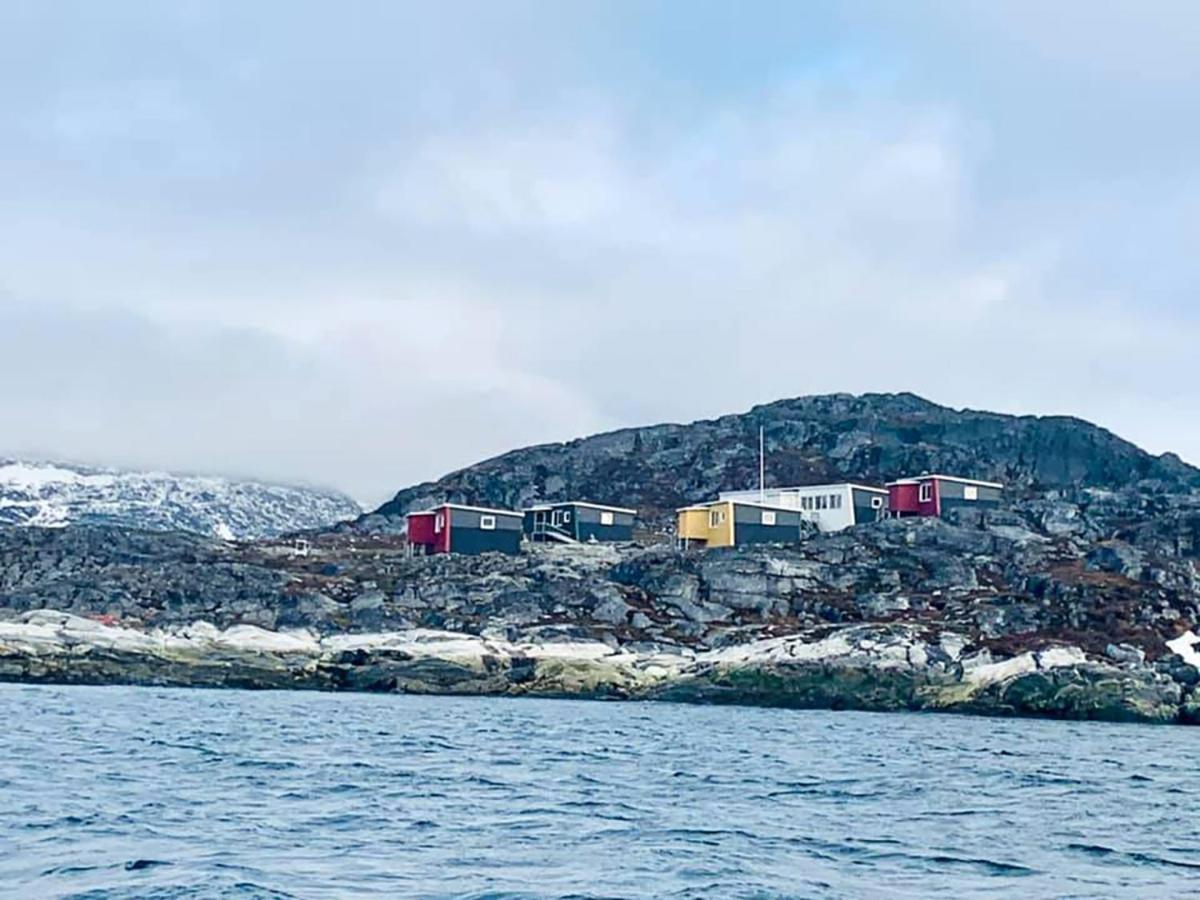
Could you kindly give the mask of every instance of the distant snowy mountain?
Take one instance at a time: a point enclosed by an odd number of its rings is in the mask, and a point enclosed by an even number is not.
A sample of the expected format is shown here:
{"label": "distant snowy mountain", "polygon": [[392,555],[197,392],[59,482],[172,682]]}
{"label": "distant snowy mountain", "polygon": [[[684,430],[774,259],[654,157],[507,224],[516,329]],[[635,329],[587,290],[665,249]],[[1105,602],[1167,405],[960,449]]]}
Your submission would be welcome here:
{"label": "distant snowy mountain", "polygon": [[109,524],[149,530],[181,530],[227,539],[248,539],[325,526],[360,515],[362,509],[350,498],[328,491],[220,478],[94,468],[60,464],[0,459],[0,525],[58,527],[76,524]]}

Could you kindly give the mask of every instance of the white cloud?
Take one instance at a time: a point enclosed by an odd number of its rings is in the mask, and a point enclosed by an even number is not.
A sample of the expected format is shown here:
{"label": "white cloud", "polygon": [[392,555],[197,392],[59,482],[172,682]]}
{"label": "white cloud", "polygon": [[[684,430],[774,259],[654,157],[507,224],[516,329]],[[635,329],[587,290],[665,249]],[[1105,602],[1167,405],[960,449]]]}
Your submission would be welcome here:
{"label": "white cloud", "polygon": [[[430,10],[385,28],[296,13],[282,42],[275,30],[225,33],[221,16],[202,4],[178,33],[180,58],[148,51],[114,61],[60,48],[61,78],[0,67],[0,100],[22,113],[0,123],[9,152],[0,163],[0,273],[0,377],[21,386],[0,403],[1,451],[24,449],[77,458],[334,482],[367,499],[513,446],[625,424],[717,414],[787,395],[833,390],[916,390],[944,402],[1014,411],[1083,412],[1149,445],[1200,459],[1200,435],[1171,410],[1188,401],[1187,361],[1200,336],[1187,239],[1200,217],[1195,137],[1183,116],[1138,139],[1139,116],[1182,92],[1156,76],[1131,80],[1137,100],[1114,101],[1112,71],[1079,63],[1076,36],[1056,35],[1024,6],[1011,14],[908,7],[796,42],[781,63],[751,39],[755,30],[789,30],[756,14],[738,17],[739,34],[663,50],[645,66],[632,39],[616,55],[610,41],[641,26],[614,13],[594,42],[583,16],[531,14],[504,26],[511,48]],[[1161,36],[1169,70],[1194,89],[1186,42],[1133,27],[1139,60]],[[402,23],[412,28],[412,55],[397,54],[394,35]],[[1036,84],[1015,61],[1037,44]],[[833,65],[813,47],[828,38],[832,55],[862,62]],[[1092,38],[1108,47],[1120,30],[1111,22]]]}
{"label": "white cloud", "polygon": [[463,226],[484,231],[537,228],[567,229],[613,222],[636,195],[636,186],[614,157],[615,149],[607,129],[591,124],[568,123],[566,127],[539,130],[535,127],[435,137],[423,140],[379,192],[378,203],[385,215],[418,224],[440,226]]}

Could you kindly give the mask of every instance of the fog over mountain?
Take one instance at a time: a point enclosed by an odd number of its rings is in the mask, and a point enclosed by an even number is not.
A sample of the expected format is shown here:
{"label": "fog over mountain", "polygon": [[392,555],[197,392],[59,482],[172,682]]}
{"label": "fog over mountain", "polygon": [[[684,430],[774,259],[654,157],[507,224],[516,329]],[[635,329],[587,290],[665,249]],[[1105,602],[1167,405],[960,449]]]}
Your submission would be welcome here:
{"label": "fog over mountain", "polygon": [[76,525],[113,526],[152,531],[180,531],[228,540],[272,537],[299,530],[328,526],[359,515],[359,507],[349,498],[330,491],[208,476],[183,475],[160,472],[142,472],[37,461],[0,459],[0,526],[60,528]]}

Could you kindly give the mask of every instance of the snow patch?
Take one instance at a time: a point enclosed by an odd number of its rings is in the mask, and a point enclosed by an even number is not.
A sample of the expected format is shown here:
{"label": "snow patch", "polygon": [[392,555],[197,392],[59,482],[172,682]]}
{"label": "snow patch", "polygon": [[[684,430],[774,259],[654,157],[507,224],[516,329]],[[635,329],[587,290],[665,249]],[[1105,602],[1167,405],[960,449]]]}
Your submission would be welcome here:
{"label": "snow patch", "polygon": [[1188,664],[1200,668],[1200,654],[1196,648],[1200,643],[1200,637],[1190,630],[1182,635],[1166,643],[1167,648],[1179,656]]}

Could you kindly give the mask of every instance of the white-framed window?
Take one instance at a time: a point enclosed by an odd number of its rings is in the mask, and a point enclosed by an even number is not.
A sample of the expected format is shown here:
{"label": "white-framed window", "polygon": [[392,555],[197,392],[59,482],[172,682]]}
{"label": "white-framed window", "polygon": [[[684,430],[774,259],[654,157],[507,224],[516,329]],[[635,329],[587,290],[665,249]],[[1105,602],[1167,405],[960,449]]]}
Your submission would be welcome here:
{"label": "white-framed window", "polygon": [[967,501],[978,501],[978,487],[973,485],[966,485],[963,490],[964,490],[963,499]]}
{"label": "white-framed window", "polygon": [[601,511],[600,516],[600,524],[603,526],[612,526],[614,523],[614,513],[606,511]]}
{"label": "white-framed window", "polygon": [[765,526],[772,526],[776,525],[776,512],[764,510],[761,513],[761,524]]}
{"label": "white-framed window", "polygon": [[808,496],[801,497],[801,510],[811,510],[812,506],[812,497]]}
{"label": "white-framed window", "polygon": [[497,522],[495,515],[482,515],[480,518],[480,530],[495,530]]}
{"label": "white-framed window", "polygon": [[933,482],[924,482],[920,484],[919,491],[919,502],[925,503],[933,501]]}
{"label": "white-framed window", "polygon": [[435,517],[435,532],[441,532],[445,527],[445,513],[438,513]]}
{"label": "white-framed window", "polygon": [[877,510],[883,508],[884,502],[882,497],[876,496],[871,498],[871,507]]}
{"label": "white-framed window", "polygon": [[572,515],[570,511],[564,511],[563,516],[563,521],[568,524],[571,520],[571,515]]}
{"label": "white-framed window", "polygon": [[828,495],[818,495],[817,500],[817,510],[823,510],[828,508]]}
{"label": "white-framed window", "polygon": [[842,506],[842,495],[840,494],[830,495],[830,504],[832,509],[840,509]]}

